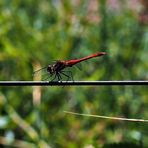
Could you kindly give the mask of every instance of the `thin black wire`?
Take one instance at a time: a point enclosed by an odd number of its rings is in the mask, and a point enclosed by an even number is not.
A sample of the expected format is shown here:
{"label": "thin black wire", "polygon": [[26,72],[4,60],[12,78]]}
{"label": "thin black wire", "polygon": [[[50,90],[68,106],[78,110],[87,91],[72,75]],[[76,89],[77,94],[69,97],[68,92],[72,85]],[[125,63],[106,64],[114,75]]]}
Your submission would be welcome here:
{"label": "thin black wire", "polygon": [[47,81],[0,81],[0,86],[88,86],[93,85],[97,86],[108,85],[148,85],[148,81],[140,81],[142,80],[134,81],[128,80],[126,81],[54,81],[56,82],[52,81],[53,82]]}

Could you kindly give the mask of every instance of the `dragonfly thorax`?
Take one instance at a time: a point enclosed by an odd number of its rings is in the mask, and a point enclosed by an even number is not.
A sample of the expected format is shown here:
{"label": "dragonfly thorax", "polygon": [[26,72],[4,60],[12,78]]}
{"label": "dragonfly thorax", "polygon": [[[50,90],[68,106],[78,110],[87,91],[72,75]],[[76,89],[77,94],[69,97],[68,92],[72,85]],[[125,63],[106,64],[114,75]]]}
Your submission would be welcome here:
{"label": "dragonfly thorax", "polygon": [[48,65],[47,70],[50,74],[53,74],[61,72],[65,67],[66,69],[66,66],[64,62],[62,61],[57,61],[56,63],[52,65]]}

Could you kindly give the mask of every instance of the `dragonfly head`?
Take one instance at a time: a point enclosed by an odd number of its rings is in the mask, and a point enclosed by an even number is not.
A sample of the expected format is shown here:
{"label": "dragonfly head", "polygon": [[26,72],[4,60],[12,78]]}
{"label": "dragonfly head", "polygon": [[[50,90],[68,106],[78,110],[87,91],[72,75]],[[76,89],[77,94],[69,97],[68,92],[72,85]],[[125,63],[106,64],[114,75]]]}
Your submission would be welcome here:
{"label": "dragonfly head", "polygon": [[52,65],[48,65],[47,69],[47,73],[48,71],[51,75],[52,74],[56,71],[54,71],[54,66]]}

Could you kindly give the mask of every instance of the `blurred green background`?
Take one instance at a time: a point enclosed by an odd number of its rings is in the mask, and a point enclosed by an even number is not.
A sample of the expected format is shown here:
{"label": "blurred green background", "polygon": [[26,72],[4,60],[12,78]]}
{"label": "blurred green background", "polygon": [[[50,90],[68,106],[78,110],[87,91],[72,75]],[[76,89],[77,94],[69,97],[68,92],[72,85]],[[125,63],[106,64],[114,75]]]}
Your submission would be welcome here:
{"label": "blurred green background", "polygon": [[[42,75],[32,76],[32,72],[49,64],[54,60],[58,59],[65,60],[83,57],[99,51],[104,51],[108,54],[102,57],[89,60],[82,63],[82,69],[72,68],[73,75],[75,80],[148,80],[148,74],[148,4],[147,0],[120,0],[122,1],[114,0],[0,0],[0,81],[23,80],[40,80]],[[88,117],[70,115],[63,112],[64,110],[98,115],[134,118],[148,119],[148,86],[83,86],[53,87],[8,87],[0,87],[0,147],[38,147],[42,148],[51,147],[71,148],[120,147],[148,147],[148,127],[147,123],[138,123],[110,120]]]}

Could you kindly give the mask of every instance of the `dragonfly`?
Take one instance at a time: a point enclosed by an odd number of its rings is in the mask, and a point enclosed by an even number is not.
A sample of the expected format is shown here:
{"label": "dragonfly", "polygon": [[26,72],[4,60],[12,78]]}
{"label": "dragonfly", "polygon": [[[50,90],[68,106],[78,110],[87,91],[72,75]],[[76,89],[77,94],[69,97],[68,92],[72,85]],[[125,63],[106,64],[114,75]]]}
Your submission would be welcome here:
{"label": "dragonfly", "polygon": [[46,69],[46,71],[48,75],[49,76],[45,79],[43,80],[46,80],[53,76],[53,79],[50,81],[55,81],[53,80],[58,79],[58,81],[61,81],[62,80],[62,76],[68,77],[67,78],[67,82],[70,78],[73,82],[74,81],[73,76],[71,71],[65,71],[66,68],[71,67],[83,61],[93,58],[101,56],[106,55],[106,52],[97,52],[99,53],[92,54],[88,56],[78,59],[68,60],[66,61],[62,60],[58,60],[54,62],[56,63],[50,64],[49,65],[38,70],[33,73],[34,74],[35,74],[40,71],[44,69]]}

